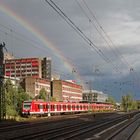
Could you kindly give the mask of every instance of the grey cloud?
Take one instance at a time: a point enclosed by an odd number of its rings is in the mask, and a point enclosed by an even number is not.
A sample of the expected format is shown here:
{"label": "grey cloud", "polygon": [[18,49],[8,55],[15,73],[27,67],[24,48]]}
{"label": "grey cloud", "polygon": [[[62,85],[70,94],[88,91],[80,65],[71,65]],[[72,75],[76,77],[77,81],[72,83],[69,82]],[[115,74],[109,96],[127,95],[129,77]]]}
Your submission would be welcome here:
{"label": "grey cloud", "polygon": [[[102,51],[106,57],[110,59],[111,63],[107,63],[77,34],[44,0],[40,1],[36,0],[12,0],[14,1],[7,0],[3,0],[3,2],[20,15],[24,17],[36,28],[53,43],[54,47],[61,51],[64,56],[73,63],[76,68],[85,81],[92,79],[94,83],[92,87],[98,90],[103,90],[107,89],[109,93],[113,95],[117,98],[120,98],[121,94],[120,88],[119,86],[115,86],[109,87],[111,83],[115,81],[119,82],[133,79],[130,74],[130,71],[131,65],[134,69],[134,73],[139,73],[140,69],[139,55],[140,51],[139,47],[140,43],[139,37],[140,31],[139,32],[140,24],[140,18],[139,14],[140,10],[140,4],[139,0],[105,0],[86,0],[86,2],[96,16],[98,20],[107,33],[113,41],[119,53],[117,52],[118,57],[114,53],[114,47],[108,47],[93,26],[90,25],[88,20],[83,13],[74,0],[54,0],[79,28],[97,45],[98,49]],[[63,63],[56,57],[55,53],[49,49],[45,49],[45,45],[36,38],[32,34],[25,30],[19,25],[7,17],[5,18],[0,14],[3,23],[8,26],[12,26],[17,32],[20,32],[33,40],[35,44],[30,43],[23,41],[14,39],[15,42],[13,46],[14,53],[19,56],[46,56],[52,57],[53,65],[54,69],[60,73],[63,78],[74,78],[70,71],[68,72],[67,68],[65,68]],[[130,65],[130,66],[126,66],[122,61],[122,56],[126,59]],[[120,72],[116,72],[113,68],[111,64],[116,65]],[[92,17],[87,10],[83,4],[81,0],[78,0],[82,5],[91,18]],[[121,87],[124,91],[130,90],[134,90],[127,87]],[[8,41],[7,39],[8,46],[10,49],[10,34]],[[103,83],[109,84],[106,88]],[[137,87],[136,91],[139,92]]]}

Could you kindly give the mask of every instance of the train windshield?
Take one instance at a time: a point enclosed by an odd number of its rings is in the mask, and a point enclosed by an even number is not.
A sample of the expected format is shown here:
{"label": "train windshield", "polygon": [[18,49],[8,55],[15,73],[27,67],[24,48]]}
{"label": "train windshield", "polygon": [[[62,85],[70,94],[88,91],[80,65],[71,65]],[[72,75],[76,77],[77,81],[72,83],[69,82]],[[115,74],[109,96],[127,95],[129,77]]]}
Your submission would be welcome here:
{"label": "train windshield", "polygon": [[24,109],[30,109],[31,105],[31,102],[26,103],[28,102],[24,103]]}

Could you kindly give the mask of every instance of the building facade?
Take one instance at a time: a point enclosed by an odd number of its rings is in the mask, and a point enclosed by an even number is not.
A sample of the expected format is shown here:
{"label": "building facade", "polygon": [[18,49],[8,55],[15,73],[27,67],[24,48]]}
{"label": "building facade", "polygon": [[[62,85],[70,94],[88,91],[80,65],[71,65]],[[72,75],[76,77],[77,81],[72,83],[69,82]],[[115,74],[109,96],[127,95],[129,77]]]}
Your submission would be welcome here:
{"label": "building facade", "polygon": [[[41,59],[39,58],[23,58],[19,59],[15,59],[5,60],[5,76],[19,78],[29,77],[30,76],[36,78],[42,78],[49,79],[50,81],[51,77],[51,60],[46,58]],[[49,60],[49,64],[48,62]]]}
{"label": "building facade", "polygon": [[46,100],[48,95],[50,98],[51,94],[51,88],[50,84],[51,82],[49,80],[45,79],[30,77],[26,77],[26,79],[25,77],[21,83],[21,85],[25,91],[27,93],[31,96],[34,97],[38,95],[39,95],[41,89],[43,88],[45,89],[47,93],[46,98]]}
{"label": "building facade", "polygon": [[58,80],[53,80],[52,83],[52,95],[55,99],[56,98],[57,101],[70,102],[78,102],[82,101],[82,94],[83,88],[82,86],[77,84],[73,82]]}
{"label": "building facade", "polygon": [[93,90],[84,90],[83,93],[83,101],[88,102],[106,102],[107,98],[108,100],[108,95],[103,93],[104,92]]}
{"label": "building facade", "polygon": [[42,78],[51,80],[51,58],[44,57],[46,58],[43,58],[42,62],[41,60],[42,64]]}

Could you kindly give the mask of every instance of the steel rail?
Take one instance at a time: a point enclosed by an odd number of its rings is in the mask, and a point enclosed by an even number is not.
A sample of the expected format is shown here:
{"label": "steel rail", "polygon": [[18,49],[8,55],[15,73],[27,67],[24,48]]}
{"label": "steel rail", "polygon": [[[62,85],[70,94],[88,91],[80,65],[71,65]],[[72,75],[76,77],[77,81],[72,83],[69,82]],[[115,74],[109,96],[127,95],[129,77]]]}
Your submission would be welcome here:
{"label": "steel rail", "polygon": [[[115,119],[109,121],[109,118],[108,121],[109,122],[104,122],[107,121],[107,120],[103,120],[99,122],[93,123],[93,125],[90,121],[88,125],[87,122],[81,125],[77,125],[73,126],[75,125],[66,128],[65,126],[65,128],[61,128],[53,130],[45,131],[47,130],[40,132],[39,132],[35,134],[33,133],[34,134],[30,134],[26,135],[13,138],[11,138],[15,140],[20,139],[24,140],[28,139],[32,139],[39,138],[43,136],[46,136],[47,138],[47,140],[51,140],[56,138],[64,136],[64,135],[66,136],[67,135],[67,137],[63,138],[65,137],[62,138],[65,139],[76,136],[77,135],[79,135],[92,130],[99,128],[103,126],[107,126],[105,125],[113,123],[116,121],[116,122],[120,122],[120,121],[125,119],[129,116],[127,115],[123,115],[125,116],[118,117]],[[70,136],[68,136],[69,133],[70,134],[72,135]],[[75,133],[76,131],[76,135]]]}
{"label": "steel rail", "polygon": [[[135,132],[140,125],[140,114],[137,114],[138,115],[133,118],[131,118],[131,122],[125,125],[119,129],[114,133],[105,139],[108,140],[112,140],[116,138],[117,137],[119,137],[119,140],[129,140]],[[125,131],[129,130],[127,129],[131,129],[131,131],[128,131],[130,132],[126,134]],[[137,116],[139,115],[139,117]]]}

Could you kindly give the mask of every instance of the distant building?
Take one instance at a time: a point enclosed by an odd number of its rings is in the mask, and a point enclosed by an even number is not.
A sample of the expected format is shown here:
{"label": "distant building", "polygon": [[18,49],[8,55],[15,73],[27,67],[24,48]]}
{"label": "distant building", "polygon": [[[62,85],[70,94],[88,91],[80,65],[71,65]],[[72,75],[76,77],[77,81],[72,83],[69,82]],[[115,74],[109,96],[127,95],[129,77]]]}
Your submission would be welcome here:
{"label": "distant building", "polygon": [[14,56],[11,54],[7,52],[5,52],[4,55],[4,60],[7,60],[14,59]]}
{"label": "distant building", "polygon": [[42,66],[42,78],[51,80],[51,58],[44,57],[46,58],[43,58],[42,62],[41,60]]}
{"label": "distant building", "polygon": [[107,98],[108,100],[108,95],[103,93],[104,92],[93,90],[84,90],[83,93],[83,101],[88,102],[106,102]]}
{"label": "distant building", "polygon": [[36,78],[43,78],[51,80],[51,59],[46,58],[40,59],[42,58],[22,58],[18,59],[15,59],[5,60],[5,76],[19,78],[29,77],[30,76]]}
{"label": "distant building", "polygon": [[70,102],[78,102],[82,101],[82,94],[83,88],[82,86],[75,83],[66,81],[58,80],[53,80],[52,83],[52,95],[55,99],[56,98],[57,101]]}
{"label": "distant building", "polygon": [[39,95],[40,90],[43,88],[45,89],[47,93],[46,98],[47,99],[49,94],[50,97],[51,95],[51,90],[50,81],[45,79],[30,77],[26,77],[26,79],[25,77],[21,83],[22,88],[24,89],[26,93],[27,93],[31,96],[34,97],[38,95]]}

